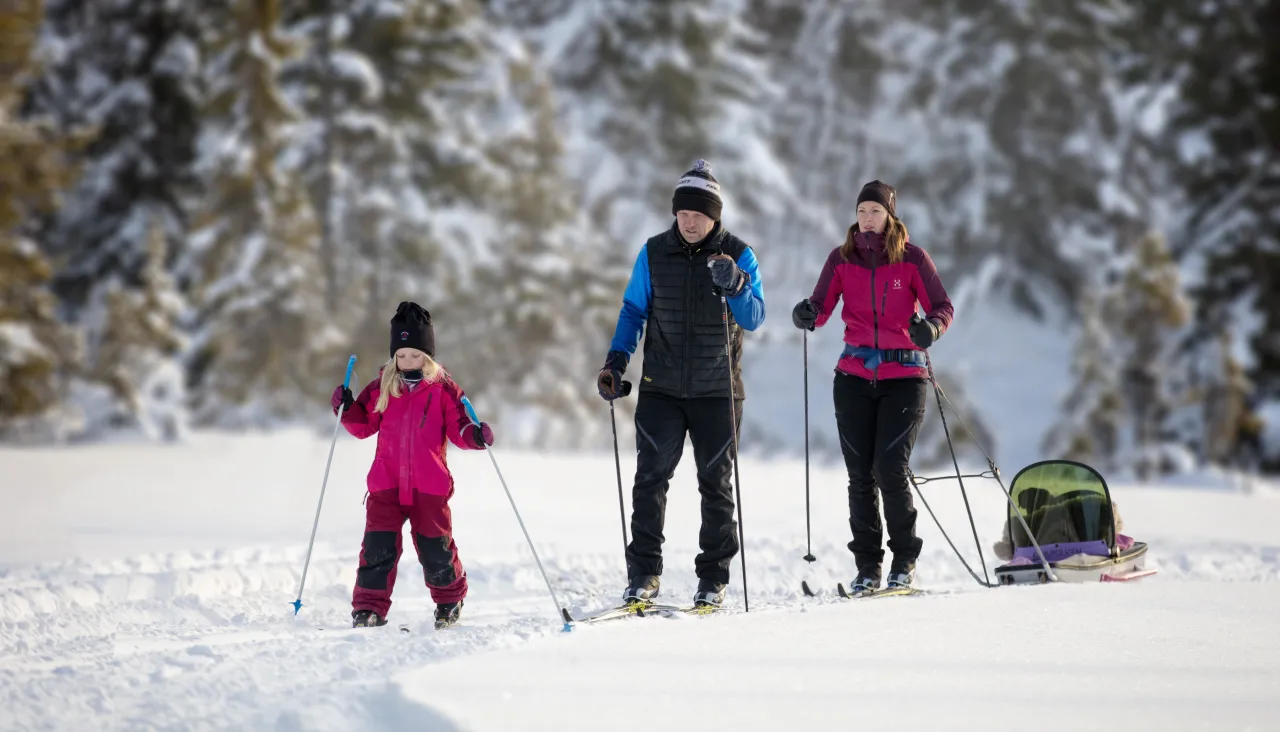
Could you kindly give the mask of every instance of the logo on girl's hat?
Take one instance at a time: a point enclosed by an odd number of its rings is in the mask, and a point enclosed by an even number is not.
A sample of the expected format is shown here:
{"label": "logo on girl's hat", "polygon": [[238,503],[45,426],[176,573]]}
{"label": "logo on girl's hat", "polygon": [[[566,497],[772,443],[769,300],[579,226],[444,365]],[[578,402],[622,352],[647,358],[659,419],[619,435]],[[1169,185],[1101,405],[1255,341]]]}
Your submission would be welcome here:
{"label": "logo on girl's hat", "polygon": [[400,334],[400,339],[401,341],[405,341],[408,339],[409,335],[408,331],[401,331]]}

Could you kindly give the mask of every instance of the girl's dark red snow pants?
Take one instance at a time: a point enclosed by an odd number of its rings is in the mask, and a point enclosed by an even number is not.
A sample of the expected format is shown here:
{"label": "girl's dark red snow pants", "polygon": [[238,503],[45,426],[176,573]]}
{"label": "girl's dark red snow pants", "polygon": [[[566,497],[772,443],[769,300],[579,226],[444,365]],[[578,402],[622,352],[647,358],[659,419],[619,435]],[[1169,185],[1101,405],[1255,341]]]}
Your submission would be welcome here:
{"label": "girl's dark red snow pants", "polygon": [[428,495],[415,491],[412,506],[401,506],[396,489],[371,492],[366,502],[366,524],[353,596],[353,610],[370,610],[385,618],[388,614],[399,561],[402,551],[402,531],[405,520],[409,521],[413,541],[432,599],[438,604],[462,601],[467,592],[467,581],[452,534],[451,512],[445,496]]}

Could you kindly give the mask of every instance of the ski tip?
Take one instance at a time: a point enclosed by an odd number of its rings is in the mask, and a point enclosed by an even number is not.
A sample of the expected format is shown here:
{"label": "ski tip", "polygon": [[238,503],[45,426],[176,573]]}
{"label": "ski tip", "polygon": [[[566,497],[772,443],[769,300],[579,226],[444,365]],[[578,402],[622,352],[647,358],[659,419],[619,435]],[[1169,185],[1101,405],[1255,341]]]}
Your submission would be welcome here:
{"label": "ski tip", "polygon": [[572,624],[574,621],[572,617],[567,608],[561,608],[560,610],[562,618],[564,622],[566,627]]}
{"label": "ski tip", "polygon": [[802,581],[802,590],[805,595],[809,597],[815,597],[815,594],[807,583],[807,581]]}
{"label": "ski tip", "polygon": [[402,633],[406,633],[406,634],[410,633],[410,629],[408,625],[401,625],[400,624],[399,629]]}

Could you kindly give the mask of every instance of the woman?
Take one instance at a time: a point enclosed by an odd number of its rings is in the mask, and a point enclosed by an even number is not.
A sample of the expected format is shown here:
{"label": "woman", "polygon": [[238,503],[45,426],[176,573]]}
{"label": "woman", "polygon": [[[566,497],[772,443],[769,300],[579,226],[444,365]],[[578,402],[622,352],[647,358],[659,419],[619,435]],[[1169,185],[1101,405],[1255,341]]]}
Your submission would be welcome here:
{"label": "woman", "polygon": [[[858,568],[853,590],[855,594],[879,588],[884,554],[877,487],[884,500],[892,560],[887,586],[910,586],[922,543],[915,533],[916,514],[908,478],[909,458],[926,409],[927,385],[924,351],[950,326],[954,310],[928,253],[909,243],[907,228],[895,215],[896,190],[877,180],[865,185],[857,198],[857,222],[849,228],[845,243],[830,253],[811,297],[795,305],[792,316],[796,327],[811,330],[826,323],[843,296],[844,346],[834,377],[835,414],[849,480],[850,525],[854,541],[848,543]],[[918,301],[928,315],[920,320],[915,309]]]}

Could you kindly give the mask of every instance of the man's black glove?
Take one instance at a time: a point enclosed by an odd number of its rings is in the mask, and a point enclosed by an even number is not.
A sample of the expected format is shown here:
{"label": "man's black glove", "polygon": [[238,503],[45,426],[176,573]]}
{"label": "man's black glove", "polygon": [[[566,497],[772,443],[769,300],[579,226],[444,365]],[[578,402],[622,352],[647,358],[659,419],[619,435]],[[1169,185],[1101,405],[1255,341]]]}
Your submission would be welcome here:
{"label": "man's black glove", "polygon": [[913,317],[908,329],[909,335],[912,341],[917,347],[927,350],[936,341],[940,334],[940,327],[935,319],[921,319],[917,313]]}
{"label": "man's black glove", "polygon": [[598,392],[603,399],[610,401],[623,396],[622,376],[625,371],[628,359],[624,352],[612,350],[608,353],[603,367],[598,374],[597,383]]}
{"label": "man's black glove", "polygon": [[737,295],[744,283],[744,275],[733,260],[728,255],[715,255],[708,259],[708,266],[711,271],[711,277],[714,284],[731,296]]}
{"label": "man's black glove", "polygon": [[793,324],[800,329],[814,330],[819,312],[818,307],[808,299],[803,299],[793,308],[792,315]]}

